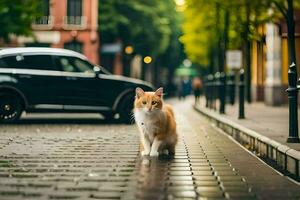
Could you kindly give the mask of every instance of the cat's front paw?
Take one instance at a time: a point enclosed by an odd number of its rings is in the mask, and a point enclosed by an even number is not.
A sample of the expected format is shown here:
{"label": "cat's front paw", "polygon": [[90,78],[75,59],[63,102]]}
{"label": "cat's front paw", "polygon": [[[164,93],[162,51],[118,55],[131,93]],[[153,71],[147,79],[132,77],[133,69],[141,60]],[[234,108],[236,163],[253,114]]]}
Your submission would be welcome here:
{"label": "cat's front paw", "polygon": [[157,151],[151,151],[150,154],[150,156],[155,157],[159,156],[159,152]]}
{"label": "cat's front paw", "polygon": [[149,155],[150,152],[149,151],[145,151],[145,150],[141,152],[142,157],[143,156],[145,156]]}

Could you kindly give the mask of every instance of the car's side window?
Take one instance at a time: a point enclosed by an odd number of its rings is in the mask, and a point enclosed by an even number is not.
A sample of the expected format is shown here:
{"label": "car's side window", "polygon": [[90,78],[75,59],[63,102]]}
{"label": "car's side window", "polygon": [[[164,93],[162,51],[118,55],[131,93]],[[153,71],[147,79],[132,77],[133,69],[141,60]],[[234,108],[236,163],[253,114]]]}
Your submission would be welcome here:
{"label": "car's side window", "polygon": [[62,70],[62,71],[69,72],[78,72],[76,68],[70,61],[67,57],[59,57],[58,60],[59,65]]}
{"label": "car's side window", "polygon": [[30,68],[31,69],[48,70],[56,70],[54,65],[53,62],[52,57],[49,55],[27,55],[29,56],[24,56],[24,62],[25,66]]}
{"label": "car's side window", "polygon": [[79,58],[74,57],[62,56],[58,56],[57,58],[57,62],[59,66],[59,67],[62,71],[69,72],[90,73],[93,73],[93,66],[86,61]]}
{"label": "car's side window", "polygon": [[79,69],[79,71],[87,73],[92,73],[93,71],[93,66],[86,61],[76,58],[75,57],[74,62],[75,66]]}
{"label": "car's side window", "polygon": [[8,56],[3,58],[2,57],[0,63],[0,67],[12,68],[23,69],[27,69],[46,70],[56,70],[52,60],[51,56],[47,55],[16,55],[12,56]]}
{"label": "car's side window", "polygon": [[22,65],[20,61],[23,59],[23,56],[19,55],[15,55],[13,56],[9,56],[1,58],[0,65],[1,68],[22,68]]}
{"label": "car's side window", "polygon": [[0,68],[7,68],[7,64],[4,62],[2,58],[0,58]]}

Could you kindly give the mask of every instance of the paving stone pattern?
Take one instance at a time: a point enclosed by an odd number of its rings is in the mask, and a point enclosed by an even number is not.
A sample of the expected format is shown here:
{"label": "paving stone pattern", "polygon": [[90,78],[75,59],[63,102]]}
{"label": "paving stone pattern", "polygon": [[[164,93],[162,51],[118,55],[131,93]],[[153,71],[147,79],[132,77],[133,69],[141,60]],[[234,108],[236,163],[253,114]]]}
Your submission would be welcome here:
{"label": "paving stone pattern", "polygon": [[[139,156],[139,138],[136,126],[88,124],[35,124],[3,125],[0,128],[0,199],[114,199],[148,199],[152,200],[161,199],[171,200],[176,199],[199,199],[203,200],[224,199],[268,199],[261,198],[263,191],[253,189],[255,182],[250,178],[250,185],[247,177],[250,173],[242,169],[249,169],[243,165],[241,171],[237,170],[240,164],[233,159],[235,152],[247,153],[227,138],[216,131],[202,118],[196,114],[190,115],[185,112],[193,112],[191,108],[186,106],[176,108],[179,137],[179,141],[174,158],[163,156],[157,158],[143,157]],[[298,199],[300,196],[291,195],[289,199]],[[276,174],[277,179],[286,179]],[[258,187],[266,182],[259,181]],[[255,170],[261,170],[252,165]],[[273,187],[271,179],[270,187]],[[292,185],[284,184],[292,188]]]}
{"label": "paving stone pattern", "polygon": [[246,151],[234,142],[230,140],[228,134],[220,134],[220,131],[216,131],[215,125],[202,119],[206,117],[202,117],[199,113],[191,112],[191,107],[184,104],[179,108],[183,111],[182,114],[190,119],[189,121],[194,130],[195,131],[200,134],[203,132],[208,138],[216,144],[223,154],[231,164],[234,168],[247,182],[253,193],[255,193],[258,199],[267,200],[269,199],[274,200],[284,200],[290,199],[300,200],[300,183],[297,184],[289,179],[283,175],[278,173],[269,166],[262,161],[258,160],[256,156]]}
{"label": "paving stone pattern", "polygon": [[114,127],[115,131],[110,127],[99,127],[95,126],[92,131],[88,128],[83,131],[77,131],[82,129],[74,128],[68,135],[58,134],[52,135],[46,132],[40,131],[39,134],[33,135],[27,133],[21,134],[11,133],[12,136],[7,137],[10,133],[3,134],[5,138],[0,139],[0,199],[104,199],[120,199],[122,193],[125,189],[130,176],[134,170],[139,148],[135,126],[122,126]]}
{"label": "paving stone pattern", "polygon": [[255,194],[251,190],[245,181],[232,167],[219,148],[204,133],[198,134],[193,131],[187,120],[183,117],[177,116],[179,135],[179,143],[176,149],[176,154],[174,158],[162,157],[157,159],[146,157],[139,159],[137,167],[133,175],[137,180],[130,183],[129,188],[122,198],[125,199],[212,199],[256,199]]}

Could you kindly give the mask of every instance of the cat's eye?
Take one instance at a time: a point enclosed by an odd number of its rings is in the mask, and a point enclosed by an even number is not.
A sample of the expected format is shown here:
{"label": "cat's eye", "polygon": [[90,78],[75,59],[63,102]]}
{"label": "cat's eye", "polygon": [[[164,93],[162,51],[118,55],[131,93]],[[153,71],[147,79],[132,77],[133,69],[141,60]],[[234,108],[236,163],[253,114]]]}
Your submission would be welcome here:
{"label": "cat's eye", "polygon": [[141,102],[145,105],[147,102],[145,101]]}
{"label": "cat's eye", "polygon": [[152,105],[154,105],[158,103],[156,101],[152,101]]}

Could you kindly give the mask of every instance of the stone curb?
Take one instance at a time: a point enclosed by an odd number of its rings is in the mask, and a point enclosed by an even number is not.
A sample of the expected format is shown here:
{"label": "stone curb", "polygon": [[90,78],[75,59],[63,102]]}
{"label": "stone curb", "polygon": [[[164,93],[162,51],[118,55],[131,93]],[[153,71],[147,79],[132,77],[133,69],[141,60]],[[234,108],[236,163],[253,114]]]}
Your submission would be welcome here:
{"label": "stone curb", "polygon": [[217,127],[221,128],[224,132],[233,137],[236,141],[240,143],[260,157],[275,162],[278,167],[289,176],[298,181],[300,181],[300,174],[299,176],[300,168],[300,152],[267,137],[260,134],[233,121],[221,116],[217,113],[203,107],[199,108],[194,106],[194,109],[215,123]]}

